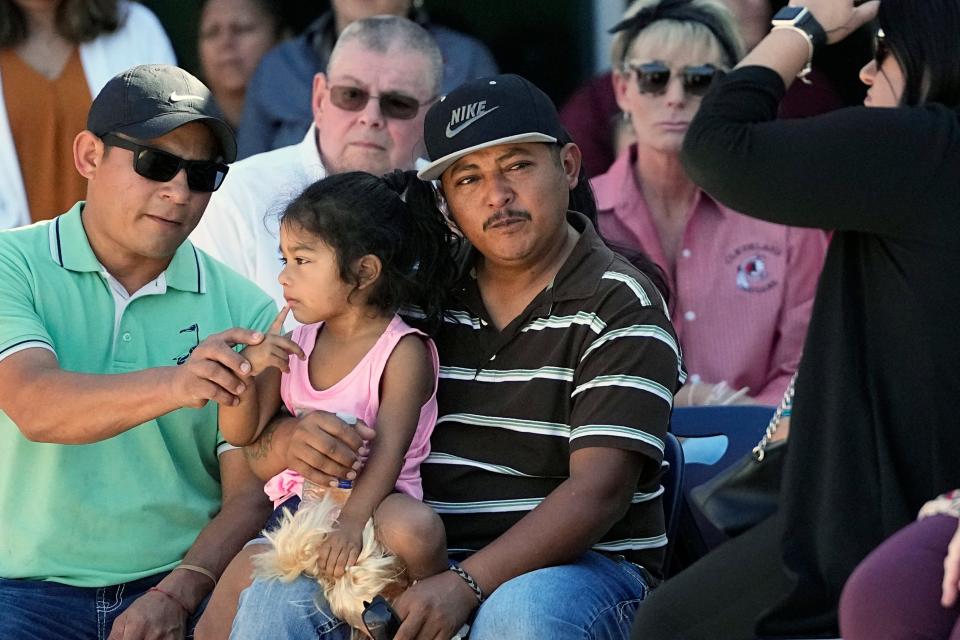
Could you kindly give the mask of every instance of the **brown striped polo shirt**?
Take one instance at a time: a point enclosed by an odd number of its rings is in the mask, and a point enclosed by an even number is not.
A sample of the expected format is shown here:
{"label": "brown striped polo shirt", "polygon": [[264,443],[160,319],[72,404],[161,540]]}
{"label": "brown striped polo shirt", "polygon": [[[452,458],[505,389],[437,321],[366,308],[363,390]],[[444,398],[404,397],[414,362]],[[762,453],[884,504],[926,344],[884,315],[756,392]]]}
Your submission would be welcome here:
{"label": "brown striped polo shirt", "polygon": [[478,550],[508,530],[568,477],[570,452],[583,447],[609,447],[638,452],[644,467],[627,513],[592,547],[599,551],[621,554],[659,576],[666,542],[660,484],[665,435],[673,397],[683,378],[679,346],[660,293],[646,277],[606,247],[584,215],[570,211],[568,221],[582,234],[551,286],[541,292],[519,316],[499,332],[489,320],[474,279],[468,275],[461,280],[448,304],[449,312],[436,337],[441,362],[438,394],[439,418],[431,441],[433,450],[422,466],[425,501],[442,516],[452,552]]}

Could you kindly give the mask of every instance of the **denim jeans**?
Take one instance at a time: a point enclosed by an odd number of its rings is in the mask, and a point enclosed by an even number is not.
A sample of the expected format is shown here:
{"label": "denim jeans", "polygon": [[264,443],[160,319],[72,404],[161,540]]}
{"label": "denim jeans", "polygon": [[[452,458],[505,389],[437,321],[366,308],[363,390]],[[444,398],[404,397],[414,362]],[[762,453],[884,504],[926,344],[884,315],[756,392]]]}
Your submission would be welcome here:
{"label": "denim jeans", "polygon": [[[23,640],[105,640],[109,635],[114,621],[139,597],[162,580],[168,574],[164,573],[123,584],[105,587],[76,587],[53,582],[0,578],[0,638]],[[188,638],[192,637],[192,630],[203,608],[202,604],[190,621]]]}
{"label": "denim jeans", "polygon": [[[585,639],[627,639],[636,608],[649,591],[644,572],[631,563],[588,551],[577,563],[541,569],[514,578],[496,589],[479,609],[471,623],[470,640]],[[258,579],[242,593],[231,635],[231,640],[257,640],[268,637],[277,640],[316,638],[320,640],[350,640],[350,627],[332,615],[323,600],[314,601],[318,593],[316,582],[301,577],[290,583]]]}

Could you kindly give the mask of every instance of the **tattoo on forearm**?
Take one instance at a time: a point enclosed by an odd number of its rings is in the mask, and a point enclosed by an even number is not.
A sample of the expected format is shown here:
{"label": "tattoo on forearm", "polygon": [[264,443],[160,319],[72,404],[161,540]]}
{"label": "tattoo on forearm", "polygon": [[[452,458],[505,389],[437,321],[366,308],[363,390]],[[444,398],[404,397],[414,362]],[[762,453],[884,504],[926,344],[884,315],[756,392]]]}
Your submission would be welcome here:
{"label": "tattoo on forearm", "polygon": [[267,424],[257,441],[244,447],[244,454],[249,461],[262,460],[268,456],[272,448],[272,440],[276,427],[276,420]]}

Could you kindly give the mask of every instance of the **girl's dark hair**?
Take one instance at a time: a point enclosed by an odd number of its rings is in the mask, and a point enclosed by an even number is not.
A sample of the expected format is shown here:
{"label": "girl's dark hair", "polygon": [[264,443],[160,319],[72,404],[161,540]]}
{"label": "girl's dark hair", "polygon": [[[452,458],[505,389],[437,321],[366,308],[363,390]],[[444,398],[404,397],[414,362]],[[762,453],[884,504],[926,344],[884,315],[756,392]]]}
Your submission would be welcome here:
{"label": "girl's dark hair", "polygon": [[888,45],[904,72],[906,84],[900,104],[909,106],[933,102],[955,107],[960,104],[960,0],[884,0],[880,5],[878,19]]}
{"label": "girl's dark hair", "polygon": [[386,312],[396,311],[402,306],[417,306],[425,313],[428,328],[436,329],[442,315],[444,298],[458,274],[453,257],[459,241],[438,208],[431,185],[416,178],[415,172],[398,170],[381,178],[362,172],[349,172],[330,176],[311,185],[286,207],[280,224],[297,226],[319,237],[336,252],[341,279],[358,286],[359,278],[353,267],[363,255],[375,255],[382,264],[381,273],[366,302]]}
{"label": "girl's dark hair", "polygon": [[[90,41],[103,34],[115,31],[120,26],[119,4],[118,0],[61,0],[56,11],[56,27],[59,34],[72,43],[78,44]],[[12,0],[0,0],[0,48],[13,47],[25,41],[28,37],[27,19],[20,7]]]}

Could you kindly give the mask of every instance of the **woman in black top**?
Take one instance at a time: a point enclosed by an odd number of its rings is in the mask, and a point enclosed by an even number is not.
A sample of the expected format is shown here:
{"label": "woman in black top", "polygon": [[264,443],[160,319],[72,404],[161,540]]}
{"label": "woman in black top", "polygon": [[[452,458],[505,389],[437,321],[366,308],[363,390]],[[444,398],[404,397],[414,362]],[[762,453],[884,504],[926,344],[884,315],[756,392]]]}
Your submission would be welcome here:
{"label": "woman in black top", "polygon": [[[860,78],[870,87],[864,105],[801,121],[775,121],[778,100],[809,59],[812,47],[803,31],[776,28],[707,96],[684,141],[685,168],[698,184],[729,207],[773,222],[835,231],[821,278],[799,375],[779,515],[714,551],[668,582],[638,609],[634,638],[727,640],[760,637],[837,637],[837,604],[844,582],[858,562],[885,538],[910,521],[927,498],[960,486],[960,430],[954,406],[960,394],[960,334],[953,325],[960,313],[960,29],[960,0],[882,0],[878,17],[883,34],[876,60],[864,66]],[[833,43],[876,15],[877,1],[854,8],[851,0],[808,0],[805,4]]]}

